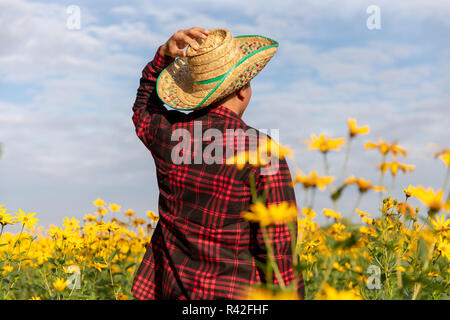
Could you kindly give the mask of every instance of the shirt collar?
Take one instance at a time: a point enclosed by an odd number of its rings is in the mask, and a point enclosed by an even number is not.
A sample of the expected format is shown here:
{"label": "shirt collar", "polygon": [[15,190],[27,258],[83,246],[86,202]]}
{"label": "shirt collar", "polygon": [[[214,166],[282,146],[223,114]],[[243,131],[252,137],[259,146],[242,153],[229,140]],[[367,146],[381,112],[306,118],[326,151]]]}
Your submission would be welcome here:
{"label": "shirt collar", "polygon": [[220,117],[231,118],[236,120],[240,122],[244,122],[242,120],[236,113],[224,106],[219,104],[220,105],[214,105],[209,107],[209,113],[217,115]]}

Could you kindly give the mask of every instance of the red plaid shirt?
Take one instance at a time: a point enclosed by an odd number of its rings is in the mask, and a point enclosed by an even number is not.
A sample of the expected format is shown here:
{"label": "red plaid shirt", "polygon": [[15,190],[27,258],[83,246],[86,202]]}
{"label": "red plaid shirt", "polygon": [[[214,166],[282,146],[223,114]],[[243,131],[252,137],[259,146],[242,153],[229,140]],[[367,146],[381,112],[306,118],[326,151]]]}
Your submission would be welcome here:
{"label": "red plaid shirt", "polygon": [[[252,199],[249,175],[254,174],[258,193],[268,187],[267,204],[275,204],[286,202],[295,203],[295,195],[291,183],[291,177],[286,161],[280,160],[278,173],[272,175],[262,175],[259,168],[247,164],[241,171],[235,165],[196,163],[174,164],[171,157],[173,149],[180,141],[172,141],[172,132],[177,129],[187,129],[192,135],[192,153],[187,156],[195,158],[195,146],[198,142],[204,149],[210,142],[195,138],[193,121],[201,121],[202,133],[211,128],[219,129],[224,135],[223,143],[225,147],[226,129],[252,129],[236,114],[222,105],[215,105],[188,113],[166,109],[156,93],[156,80],[160,72],[172,62],[173,58],[160,55],[158,50],[154,58],[144,69],[133,108],[133,120],[138,136],[150,151],[155,161],[160,194],[159,201],[159,211],[160,219],[133,282],[132,292],[139,299],[237,299],[243,292],[245,286],[265,281],[264,274],[255,261],[265,262],[266,252],[260,226],[242,219],[241,212],[249,209]],[[286,225],[278,225],[268,228],[274,250],[274,255],[284,282],[288,285],[294,281],[294,272],[292,262],[290,233]],[[303,280],[301,276],[296,286],[303,297]]]}

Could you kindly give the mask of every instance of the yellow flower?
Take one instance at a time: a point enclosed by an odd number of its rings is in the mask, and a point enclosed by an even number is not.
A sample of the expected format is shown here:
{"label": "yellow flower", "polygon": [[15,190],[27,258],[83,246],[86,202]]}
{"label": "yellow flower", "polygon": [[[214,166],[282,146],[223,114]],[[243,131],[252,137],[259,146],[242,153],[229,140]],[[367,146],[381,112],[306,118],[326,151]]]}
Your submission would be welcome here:
{"label": "yellow flower", "polygon": [[146,224],[146,220],[139,218],[135,218],[132,223],[134,225],[132,226],[139,227],[137,226],[142,225]]}
{"label": "yellow flower", "polygon": [[438,157],[443,161],[446,166],[450,166],[450,150],[445,150],[447,151],[443,154]]}
{"label": "yellow flower", "polygon": [[406,268],[402,266],[398,266],[397,265],[396,270],[402,272],[406,272]]}
{"label": "yellow flower", "polygon": [[120,205],[112,203],[112,204],[109,205],[109,208],[111,212],[119,212],[121,207]]}
{"label": "yellow flower", "polygon": [[34,296],[29,299],[27,300],[41,300],[41,298],[36,296]]}
{"label": "yellow flower", "polygon": [[65,217],[63,220],[63,226],[67,228],[68,229],[78,229],[80,228],[78,220],[72,217],[70,220],[68,217]]}
{"label": "yellow flower", "polygon": [[330,137],[326,137],[322,134],[321,133],[318,137],[314,134],[311,134],[311,140],[305,140],[305,141],[308,145],[308,149],[311,150],[319,150],[323,153],[325,153],[329,151],[330,150],[334,150],[339,151],[341,146],[346,140],[345,138],[339,138],[333,139]]}
{"label": "yellow flower", "polygon": [[106,208],[100,207],[98,208],[97,209],[97,214],[99,214],[103,216],[108,212]]}
{"label": "yellow flower", "polygon": [[99,198],[92,203],[97,207],[104,207],[106,205],[105,201],[100,198]]}
{"label": "yellow flower", "polygon": [[135,215],[134,210],[130,209],[129,209],[125,211],[124,214],[125,216],[129,217],[133,217]]}
{"label": "yellow flower", "polygon": [[434,218],[435,219],[430,218],[430,220],[434,228],[434,230],[441,232],[445,232],[449,230],[450,230],[449,223],[450,225],[450,219],[445,220],[445,213],[443,213],[440,219],[437,213]]}
{"label": "yellow flower", "polygon": [[279,224],[288,223],[297,219],[297,215],[298,211],[295,205],[292,205],[286,202],[279,204],[273,204],[266,207],[262,202],[258,202],[250,205],[250,211],[245,211],[241,214],[245,219],[249,221],[258,222],[262,226],[266,226],[274,224]]}
{"label": "yellow flower", "polygon": [[294,291],[287,290],[281,291],[273,291],[262,288],[249,288],[246,293],[243,299],[248,300],[298,300],[299,298],[298,294]]}
{"label": "yellow flower", "polygon": [[372,185],[370,181],[362,178],[357,178],[353,175],[350,176],[350,177],[346,179],[345,184],[346,185],[352,184],[356,184],[359,188],[359,192],[363,193],[370,189],[371,189],[377,192],[381,191],[385,191],[387,189],[383,186],[378,186]]}
{"label": "yellow flower", "polygon": [[117,295],[117,300],[128,300],[129,298],[128,296],[123,293],[121,293]]}
{"label": "yellow flower", "polygon": [[408,198],[412,196],[413,187],[410,184],[407,189],[405,188],[403,188],[403,190],[405,194],[406,198]]}
{"label": "yellow flower", "polygon": [[88,221],[92,222],[97,220],[97,217],[91,214],[86,214],[88,215],[85,215],[83,219],[87,221]]}
{"label": "yellow flower", "polygon": [[40,220],[38,218],[34,218],[34,217],[36,214],[36,212],[26,214],[23,210],[19,209],[18,210],[19,212],[17,213],[16,211],[16,215],[15,220],[29,229],[34,228],[32,227],[38,224],[36,223]]}
{"label": "yellow flower", "polygon": [[414,188],[413,187],[412,196],[418,199],[424,204],[429,207],[431,211],[437,212],[442,209],[446,210],[446,211],[450,210],[450,204],[447,200],[446,204],[442,202],[443,192],[442,188],[435,192],[431,187],[426,189],[421,186],[419,186]]}
{"label": "yellow flower", "polygon": [[89,266],[94,268],[98,270],[100,272],[101,272],[103,268],[104,269],[108,267],[108,265],[102,263],[97,262],[91,263]]}
{"label": "yellow flower", "polygon": [[293,182],[293,185],[299,183],[300,181],[305,189],[312,187],[317,187],[321,190],[325,190],[326,186],[327,185],[331,183],[334,179],[334,177],[330,176],[319,176],[316,171],[312,171],[309,176],[308,176],[302,173],[304,172],[299,171],[299,172],[296,176]]}
{"label": "yellow flower", "polygon": [[53,283],[53,287],[58,291],[63,291],[67,286],[69,282],[69,281],[62,278],[56,278],[58,279],[54,282]]}
{"label": "yellow flower", "polygon": [[356,123],[356,119],[352,118],[348,118],[348,122],[349,132],[350,137],[353,137],[357,135],[368,134],[369,132],[369,126],[367,126],[357,127]]}
{"label": "yellow flower", "polygon": [[345,272],[345,268],[338,263],[339,262],[334,262],[333,264],[333,268],[340,272]]}
{"label": "yellow flower", "polygon": [[259,154],[263,153],[280,159],[284,159],[285,157],[286,156],[291,158],[293,157],[293,153],[291,149],[287,146],[283,146],[277,143],[272,139],[269,138],[265,139],[263,138],[259,140]]}
{"label": "yellow flower", "polygon": [[343,290],[339,291],[332,287],[327,284],[324,285],[323,292],[322,292],[316,296],[315,300],[362,300],[362,296],[358,293],[356,289],[348,290]]}
{"label": "yellow flower", "polygon": [[330,209],[326,209],[326,208],[322,210],[322,211],[326,217],[327,216],[329,218],[341,219],[342,217],[340,213]]}
{"label": "yellow flower", "polygon": [[115,223],[117,222],[113,221],[108,221],[108,222],[102,225],[101,228],[110,232],[114,232],[120,229],[120,226]]}
{"label": "yellow flower", "polygon": [[154,222],[154,223],[159,221],[159,217],[155,212],[151,211],[147,211],[146,214],[149,219],[153,222]]}
{"label": "yellow flower", "polygon": [[370,215],[371,214],[363,211],[361,211],[357,208],[356,207],[356,211],[361,218],[365,217],[369,217]]}
{"label": "yellow flower", "polygon": [[226,165],[236,165],[239,170],[242,170],[246,163],[256,167],[262,167],[266,166],[271,162],[269,158],[274,157],[284,160],[285,156],[292,157],[292,150],[288,147],[282,146],[274,141],[275,140],[268,138],[260,138],[256,150],[249,150],[238,152],[237,154],[226,159]]}
{"label": "yellow flower", "polygon": [[410,173],[414,170],[415,166],[413,165],[403,164],[396,161],[391,161],[393,162],[387,162],[379,163],[378,166],[383,173],[387,171],[389,169],[391,170],[391,174],[395,177],[399,169],[405,174],[408,170]]}
{"label": "yellow flower", "polygon": [[361,220],[365,223],[370,225],[374,223],[374,220],[371,218],[366,217],[362,217]]}
{"label": "yellow flower", "polygon": [[0,224],[4,226],[10,224],[14,224],[15,222],[15,218],[10,214],[6,213],[7,209],[2,207],[4,207],[4,205],[0,205]]}
{"label": "yellow flower", "polygon": [[310,208],[304,207],[303,206],[301,214],[311,220],[317,216],[314,210]]}
{"label": "yellow flower", "polygon": [[440,275],[438,273],[434,272],[429,272],[427,275],[430,277],[439,277]]}
{"label": "yellow flower", "polygon": [[380,153],[385,156],[386,155],[387,155],[390,151],[393,155],[395,159],[397,157],[397,153],[401,153],[404,157],[408,154],[407,153],[402,147],[398,146],[396,141],[391,144],[385,141],[380,138],[378,138],[378,143],[372,142],[367,142],[365,145],[365,149],[376,148],[374,149],[379,149]]}
{"label": "yellow flower", "polygon": [[9,265],[3,267],[2,275],[4,276],[8,273],[12,272],[14,270],[13,266]]}
{"label": "yellow flower", "polygon": [[448,240],[441,237],[440,237],[438,241],[437,240],[436,248],[438,249],[442,256],[446,257],[448,261],[449,260],[450,262],[450,243]]}

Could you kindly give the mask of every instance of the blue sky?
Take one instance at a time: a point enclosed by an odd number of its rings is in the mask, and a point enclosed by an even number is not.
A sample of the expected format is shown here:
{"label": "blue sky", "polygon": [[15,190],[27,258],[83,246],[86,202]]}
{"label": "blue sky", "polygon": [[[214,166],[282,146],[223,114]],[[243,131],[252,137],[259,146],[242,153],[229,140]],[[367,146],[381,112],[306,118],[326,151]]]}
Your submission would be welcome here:
{"label": "blue sky", "polygon": [[[0,164],[0,200],[13,212],[18,209],[37,212],[42,225],[59,224],[64,216],[82,217],[93,210],[92,201],[98,197],[120,204],[124,209],[133,208],[142,216],[146,210],[156,210],[158,194],[153,159],[135,135],[130,115],[141,71],[160,45],[177,30],[197,26],[209,29],[225,27],[234,35],[259,34],[276,39],[280,44],[278,52],[267,67],[252,81],[253,97],[243,119],[255,128],[280,130],[280,141],[295,150],[295,160],[288,161],[294,174],[296,166],[306,172],[317,170],[323,174],[322,158],[315,152],[307,151],[303,141],[311,133],[325,133],[337,137],[347,135],[346,119],[355,116],[360,124],[371,125],[371,134],[355,140],[350,163],[351,173],[377,182],[376,164],[380,156],[374,151],[362,151],[363,143],[381,137],[389,142],[395,139],[410,153],[399,161],[416,165],[415,173],[397,178],[396,195],[400,194],[402,184],[420,184],[437,188],[441,186],[445,169],[432,155],[436,150],[429,146],[429,141],[449,149],[450,91],[450,46],[448,39],[450,28],[450,1],[358,1],[278,1],[275,7],[273,1],[183,1],[111,1],[46,1],[0,0],[0,141],[5,148]],[[369,30],[366,26],[368,5],[379,5],[381,12],[381,30]],[[69,30],[66,26],[69,5],[77,5],[81,10],[81,30]],[[367,195],[361,203],[361,209],[376,213],[376,195]],[[352,208],[356,195],[349,190],[341,201],[340,208],[343,212]],[[330,154],[331,172],[336,175],[344,154]],[[331,206],[324,193],[317,196],[316,209]],[[299,205],[303,205],[302,189],[296,188]]]}

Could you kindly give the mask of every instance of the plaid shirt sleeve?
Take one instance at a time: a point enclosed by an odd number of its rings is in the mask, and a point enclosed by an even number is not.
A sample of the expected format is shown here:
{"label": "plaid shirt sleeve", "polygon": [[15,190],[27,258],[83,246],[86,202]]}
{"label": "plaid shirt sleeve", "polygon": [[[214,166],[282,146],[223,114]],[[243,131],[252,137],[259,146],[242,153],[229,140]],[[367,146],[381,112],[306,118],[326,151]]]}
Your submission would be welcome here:
{"label": "plaid shirt sleeve", "polygon": [[142,76],[140,80],[140,85],[137,91],[136,99],[132,109],[133,113],[132,119],[136,129],[136,134],[148,149],[152,145],[157,134],[158,130],[161,113],[167,111],[162,102],[157,95],[156,90],[156,81],[158,76],[162,70],[175,60],[173,57],[161,55],[159,52],[161,47],[159,47],[152,61],[148,63],[142,72]]}
{"label": "plaid shirt sleeve", "polygon": [[[266,205],[279,204],[286,202],[296,205],[295,193],[292,184],[292,178],[287,163],[285,159],[279,159],[279,163],[278,170],[272,174],[268,175],[258,174],[256,181],[256,188],[259,195],[266,193]],[[295,280],[292,257],[291,238],[293,235],[296,241],[297,234],[291,235],[287,224],[278,224],[268,227],[269,238],[274,252],[274,258],[278,266],[282,278],[285,285],[289,285]],[[254,226],[254,249],[256,259],[265,264],[267,257],[263,236],[259,226]],[[300,297],[304,298],[304,283],[301,275],[297,280],[295,286]],[[273,274],[274,283],[279,284],[274,274]],[[294,230],[297,231],[297,222],[296,220]]]}

